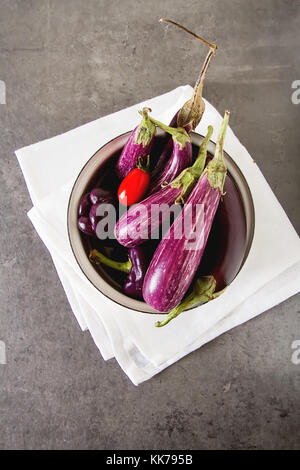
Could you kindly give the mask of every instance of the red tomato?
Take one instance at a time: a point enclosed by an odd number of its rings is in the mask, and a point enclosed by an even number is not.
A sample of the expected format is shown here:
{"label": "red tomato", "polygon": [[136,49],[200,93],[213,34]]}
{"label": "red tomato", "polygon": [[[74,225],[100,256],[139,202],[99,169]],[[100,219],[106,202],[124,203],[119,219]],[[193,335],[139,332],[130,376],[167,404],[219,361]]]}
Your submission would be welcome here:
{"label": "red tomato", "polygon": [[125,206],[129,206],[140,201],[146,192],[149,186],[150,181],[150,177],[149,173],[140,168],[136,168],[127,175],[121,183],[118,192],[118,199],[121,204]]}

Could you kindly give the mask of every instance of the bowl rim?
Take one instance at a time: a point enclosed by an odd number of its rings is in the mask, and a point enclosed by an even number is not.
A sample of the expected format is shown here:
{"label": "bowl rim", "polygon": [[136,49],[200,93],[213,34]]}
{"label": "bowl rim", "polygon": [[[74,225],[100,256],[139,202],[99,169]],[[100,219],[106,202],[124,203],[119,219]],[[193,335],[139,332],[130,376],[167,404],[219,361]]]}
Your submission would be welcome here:
{"label": "bowl rim", "polygon": [[[75,191],[82,174],[95,156],[106,147],[116,140],[132,133],[132,129],[112,138],[96,150],[83,166],[77,176],[72,187],[68,201],[67,214],[67,229],[70,246],[75,259],[80,269],[88,281],[103,295],[117,304],[124,308],[139,312],[140,313],[165,315],[168,312],[159,312],[148,305],[144,301],[132,298],[114,288],[98,273],[89,261],[89,264],[97,275],[105,291],[105,293],[92,278],[93,276],[89,276],[83,267],[75,250],[73,236],[71,233],[71,207],[73,200]],[[240,266],[236,274],[229,285],[234,281],[241,271],[250,251],[253,242],[255,227],[255,212],[253,200],[250,188],[246,179],[243,173],[237,164],[229,154],[224,151],[225,158],[229,161],[242,182],[242,186],[244,194],[242,194],[240,186],[237,186],[242,202],[243,208],[245,213],[246,229],[246,239],[244,255]],[[129,307],[108,294],[113,290],[118,293],[118,297],[135,305]],[[190,134],[193,142],[193,137],[197,139],[202,139],[205,137],[201,134],[193,131]],[[208,146],[208,151],[213,152],[217,143],[211,139]],[[156,134],[164,134],[158,128]],[[200,304],[194,304],[191,309],[196,308]],[[78,237],[82,237],[78,229]],[[102,163],[105,163],[110,159],[108,158]],[[232,178],[236,185],[236,180]],[[244,201],[248,202],[247,206]],[[147,310],[144,309],[146,305]]]}

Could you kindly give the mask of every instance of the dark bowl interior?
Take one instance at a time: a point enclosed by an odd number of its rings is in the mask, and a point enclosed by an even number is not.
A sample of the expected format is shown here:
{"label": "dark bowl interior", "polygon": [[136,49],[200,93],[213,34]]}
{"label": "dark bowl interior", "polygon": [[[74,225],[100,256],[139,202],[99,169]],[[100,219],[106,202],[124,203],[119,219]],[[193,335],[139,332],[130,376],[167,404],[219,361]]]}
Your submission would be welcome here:
{"label": "dark bowl interior", "polygon": [[[128,253],[126,248],[122,246],[115,240],[100,240],[86,236],[77,229],[77,214],[79,202],[82,195],[95,187],[100,186],[111,191],[116,194],[119,184],[114,170],[116,161],[130,133],[129,132],[111,141],[99,150],[87,163],[79,175],[74,185],[69,202],[68,215],[68,228],[71,247],[79,265],[86,276],[101,292],[116,302],[135,310],[150,313],[158,313],[144,302],[129,297],[122,293],[122,288],[126,275],[101,265],[92,265],[88,258],[90,248],[96,248],[111,258],[122,261],[127,259]],[[254,227],[254,212],[251,194],[245,179],[238,167],[228,154],[224,154],[228,170],[224,188],[225,195],[219,205],[203,258],[200,264],[196,276],[213,274],[217,281],[217,290],[222,289],[230,284],[240,270],[247,256],[252,242]],[[154,163],[164,144],[164,135],[159,131],[151,155],[151,161]],[[160,240],[149,240],[143,246],[150,261]],[[197,155],[203,137],[196,133],[192,133],[193,151],[193,158]],[[208,158],[212,157],[215,147],[211,141],[208,147]]]}

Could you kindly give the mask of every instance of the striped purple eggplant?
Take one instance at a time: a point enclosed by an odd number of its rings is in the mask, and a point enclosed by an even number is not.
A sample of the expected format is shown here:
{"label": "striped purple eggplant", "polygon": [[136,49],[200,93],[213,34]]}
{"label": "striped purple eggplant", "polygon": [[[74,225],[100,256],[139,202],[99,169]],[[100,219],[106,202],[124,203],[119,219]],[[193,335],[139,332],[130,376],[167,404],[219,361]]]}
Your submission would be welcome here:
{"label": "striped purple eggplant", "polygon": [[196,160],[192,167],[187,168],[181,172],[179,176],[168,185],[155,193],[150,195],[144,200],[130,208],[118,221],[115,228],[115,235],[119,243],[127,247],[136,246],[146,241],[147,239],[152,238],[162,224],[170,218],[170,210],[174,203],[184,203],[203,172],[207,154],[207,146],[213,131],[213,127],[209,125],[207,134],[202,143]]}
{"label": "striped purple eggplant", "polygon": [[[211,59],[217,49],[214,48],[210,48],[195,85],[192,98],[185,103],[180,110],[178,110],[172,119],[169,126],[174,128],[178,127],[182,127],[189,133],[197,127],[205,110],[205,104],[202,97],[202,93],[207,69]],[[178,176],[180,172],[183,168],[179,169],[177,155],[172,151],[174,146],[174,139],[167,139],[161,154],[152,173],[152,178],[149,193],[153,193],[158,190],[165,181],[169,182]]]}
{"label": "striped purple eggplant", "polygon": [[[159,157],[156,163],[154,168],[151,173],[151,178],[154,182],[162,171],[166,163],[169,159],[172,154],[173,146],[173,142],[172,138],[170,134],[166,133],[164,137],[164,144],[162,152]],[[177,128],[177,117],[179,113],[179,109],[174,116],[169,124],[169,127]],[[151,184],[150,188],[152,188],[153,184]]]}
{"label": "striped purple eggplant", "polygon": [[133,131],[125,145],[117,162],[116,167],[116,172],[119,178],[122,179],[131,171],[136,168],[139,158],[146,158],[150,153],[153,144],[155,133],[155,126],[149,118],[148,113],[152,109],[144,108],[141,113],[143,117],[141,122]]}
{"label": "striped purple eggplant", "polygon": [[92,236],[97,236],[96,229],[98,222],[104,217],[102,216],[98,217],[97,212],[100,205],[105,206],[115,203],[113,194],[109,191],[98,187],[93,189],[88,193],[84,194],[81,199],[78,208],[78,226],[79,230],[87,235]]}
{"label": "striped purple eggplant", "polygon": [[[133,247],[141,244],[154,237],[153,235],[163,222],[170,217],[170,209],[181,192],[181,188],[174,188],[169,185],[158,192],[151,195],[141,202],[130,207],[128,211],[117,221],[114,232],[116,238],[121,245],[128,247]],[[157,210],[154,215],[154,207],[156,206]]]}
{"label": "striped purple eggplant", "polygon": [[151,117],[150,120],[159,127],[172,136],[172,154],[163,170],[151,183],[150,194],[154,193],[162,187],[162,185],[167,185],[172,181],[186,168],[192,164],[192,149],[191,138],[184,128],[180,127],[174,128],[164,124]]}
{"label": "striped purple eggplant", "polygon": [[143,297],[148,304],[157,310],[163,312],[168,312],[179,304],[188,290],[201,261],[219,202],[223,192],[223,188],[227,170],[224,160],[223,149],[223,143],[229,119],[229,112],[226,110],[216,145],[215,156],[209,163],[190,195],[181,212],[177,217],[172,225],[159,244],[155,252],[146,274],[143,289]]}

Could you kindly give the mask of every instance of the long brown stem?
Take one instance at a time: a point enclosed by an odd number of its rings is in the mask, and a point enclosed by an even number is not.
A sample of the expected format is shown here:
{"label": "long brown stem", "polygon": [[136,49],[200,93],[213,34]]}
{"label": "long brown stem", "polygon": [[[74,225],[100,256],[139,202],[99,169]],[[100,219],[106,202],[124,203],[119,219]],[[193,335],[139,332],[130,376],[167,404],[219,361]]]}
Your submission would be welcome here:
{"label": "long brown stem", "polygon": [[202,91],[204,83],[206,72],[208,68],[208,66],[213,55],[215,55],[214,51],[211,47],[209,51],[210,52],[208,52],[204,62],[203,66],[195,84],[194,89],[194,96],[195,96],[200,93],[202,94]]}
{"label": "long brown stem", "polygon": [[162,18],[158,21],[172,24],[176,26],[195,37],[196,38],[201,41],[208,46],[216,51],[217,47],[217,45],[209,42],[207,41],[203,38],[198,35],[187,28],[172,20],[166,18]]}
{"label": "long brown stem", "polygon": [[207,69],[211,59],[214,54],[214,49],[210,48],[203,65],[195,85],[192,98],[185,103],[180,110],[177,118],[177,122],[178,126],[183,127],[189,126],[193,131],[197,126],[201,119],[205,109],[205,104],[202,98],[202,92]]}

